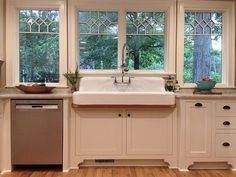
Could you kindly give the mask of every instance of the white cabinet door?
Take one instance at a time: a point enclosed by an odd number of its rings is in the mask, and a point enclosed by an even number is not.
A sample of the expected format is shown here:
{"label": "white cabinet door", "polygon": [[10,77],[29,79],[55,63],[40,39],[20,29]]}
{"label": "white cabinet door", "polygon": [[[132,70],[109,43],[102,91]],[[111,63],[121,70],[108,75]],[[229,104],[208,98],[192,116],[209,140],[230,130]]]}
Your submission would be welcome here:
{"label": "white cabinet door", "polygon": [[79,109],[76,113],[76,155],[121,155],[122,151],[122,135],[123,129],[122,120],[122,110],[88,110],[80,111]]}
{"label": "white cabinet door", "polygon": [[197,101],[190,101],[185,103],[185,114],[186,128],[185,136],[186,138],[186,153],[188,157],[208,157],[210,156],[212,140],[211,136],[212,132],[212,104],[211,102]]}
{"label": "white cabinet door", "polygon": [[0,100],[0,158],[1,156],[0,161],[0,173],[3,169],[2,165],[3,166],[2,156],[3,157],[2,151],[3,147],[3,103],[1,99]]}
{"label": "white cabinet door", "polygon": [[127,154],[150,155],[171,154],[173,146],[173,110],[162,109],[158,110],[131,110],[127,110]]}

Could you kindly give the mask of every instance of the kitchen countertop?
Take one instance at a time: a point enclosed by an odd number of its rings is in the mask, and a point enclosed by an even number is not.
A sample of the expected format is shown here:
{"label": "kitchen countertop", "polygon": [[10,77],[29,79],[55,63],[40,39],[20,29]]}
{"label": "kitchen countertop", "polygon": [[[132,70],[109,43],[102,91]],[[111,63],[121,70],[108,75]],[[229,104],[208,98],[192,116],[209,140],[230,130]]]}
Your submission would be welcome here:
{"label": "kitchen countertop", "polygon": [[[8,88],[6,89],[1,89],[0,92],[0,99],[49,99],[68,98],[72,98],[72,94],[69,89],[62,88],[58,88],[54,89],[52,93],[42,94],[26,94],[19,90],[15,88]],[[179,99],[236,99],[236,89],[228,89],[216,90],[216,92],[222,92],[222,94],[193,94],[193,90],[191,89],[184,89],[177,93],[175,93],[176,98]]]}
{"label": "kitchen countertop", "polygon": [[67,89],[54,89],[52,93],[42,94],[27,94],[14,88],[6,88],[8,89],[4,89],[0,90],[0,99],[50,99],[67,98],[72,98],[72,93]]}
{"label": "kitchen countertop", "polygon": [[234,88],[229,88],[225,89],[225,88],[223,89],[213,89],[213,93],[223,93],[221,94],[195,94],[193,93],[194,89],[184,89],[177,93],[175,93],[177,99],[236,99],[236,89]]}
{"label": "kitchen countertop", "polygon": [[176,94],[176,98],[183,99],[236,99],[236,94],[234,93],[224,93],[220,95],[210,94],[201,94],[185,93],[176,93],[175,96]]}

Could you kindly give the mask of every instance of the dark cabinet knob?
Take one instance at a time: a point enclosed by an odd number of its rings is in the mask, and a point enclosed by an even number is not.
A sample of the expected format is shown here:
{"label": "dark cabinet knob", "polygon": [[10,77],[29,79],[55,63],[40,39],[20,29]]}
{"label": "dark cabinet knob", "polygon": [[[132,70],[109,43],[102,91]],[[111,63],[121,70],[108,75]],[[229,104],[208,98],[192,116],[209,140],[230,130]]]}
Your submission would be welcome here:
{"label": "dark cabinet knob", "polygon": [[196,102],[195,107],[202,107],[203,106],[202,103],[197,103]]}
{"label": "dark cabinet knob", "polygon": [[232,109],[231,108],[231,107],[227,105],[223,106],[223,109],[226,110]]}
{"label": "dark cabinet knob", "polygon": [[123,115],[119,114],[117,115],[120,117]]}
{"label": "dark cabinet knob", "polygon": [[132,115],[128,114],[126,115],[129,117]]}
{"label": "dark cabinet knob", "polygon": [[225,121],[224,120],[223,125],[227,125],[227,126],[231,124],[229,121]]}
{"label": "dark cabinet knob", "polygon": [[226,142],[225,141],[222,145],[225,147],[229,147],[230,145],[230,143]]}

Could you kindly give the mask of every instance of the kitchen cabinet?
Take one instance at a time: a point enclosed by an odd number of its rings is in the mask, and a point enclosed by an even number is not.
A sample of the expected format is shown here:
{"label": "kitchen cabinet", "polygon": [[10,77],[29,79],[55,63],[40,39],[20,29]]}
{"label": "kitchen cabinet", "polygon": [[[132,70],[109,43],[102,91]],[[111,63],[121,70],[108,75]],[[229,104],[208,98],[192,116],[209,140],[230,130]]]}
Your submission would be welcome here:
{"label": "kitchen cabinet", "polygon": [[122,152],[122,110],[107,110],[109,111],[101,110],[91,110],[89,111],[78,111],[76,121],[76,154],[79,155],[120,155]]}
{"label": "kitchen cabinet", "polygon": [[160,111],[156,110],[131,110],[126,110],[127,124],[127,154],[148,154],[152,155],[159,154],[171,154],[173,146],[173,129],[172,131],[173,123],[173,113],[168,110],[164,110]]}
{"label": "kitchen cabinet", "polygon": [[204,101],[196,100],[198,101],[190,101],[186,102],[185,107],[185,115],[186,127],[185,125],[186,133],[186,155],[189,157],[209,157],[211,152],[211,134],[212,128],[211,130],[212,120],[212,103]]}
{"label": "kitchen cabinet", "polygon": [[1,99],[0,97],[0,158],[0,172],[6,172],[11,170],[11,140],[10,127],[10,100],[8,99]]}
{"label": "kitchen cabinet", "polygon": [[[236,142],[236,102],[232,100],[206,99],[201,100],[193,99],[180,99],[178,105],[179,113],[178,117],[179,142],[179,154],[178,165],[180,169],[186,169],[191,166],[196,162],[214,163],[217,164],[217,162],[226,162],[225,165],[215,167],[212,164],[211,168],[225,168],[227,164],[233,166],[231,167],[236,168]],[[199,168],[205,168],[203,163],[203,166]]]}
{"label": "kitchen cabinet", "polygon": [[176,151],[172,150],[177,147],[177,136],[176,129],[177,124],[175,113],[175,109],[171,108],[153,109],[138,109],[124,108],[115,109],[111,108],[89,109],[83,109],[74,109],[74,118],[71,123],[75,125],[71,132],[72,136],[72,160],[73,166],[77,166],[80,163],[86,160],[113,159],[111,160],[122,159],[162,159],[167,162],[172,166],[176,167],[177,163],[177,156]]}
{"label": "kitchen cabinet", "polygon": [[[0,99],[0,150],[1,148],[0,154],[0,158],[1,156],[2,158],[3,153],[2,155],[3,141],[3,115],[4,117],[3,112],[3,100]],[[3,169],[3,163],[2,159],[1,157],[0,159],[0,173]]]}
{"label": "kitchen cabinet", "polygon": [[[226,101],[217,102],[215,106],[216,107],[215,120],[216,121],[215,128],[216,135],[215,138],[215,145],[216,157],[224,158],[228,158],[231,163],[235,165],[236,165],[235,161],[236,153],[235,148],[236,150],[236,102],[225,100]],[[233,167],[236,168],[236,166]]]}

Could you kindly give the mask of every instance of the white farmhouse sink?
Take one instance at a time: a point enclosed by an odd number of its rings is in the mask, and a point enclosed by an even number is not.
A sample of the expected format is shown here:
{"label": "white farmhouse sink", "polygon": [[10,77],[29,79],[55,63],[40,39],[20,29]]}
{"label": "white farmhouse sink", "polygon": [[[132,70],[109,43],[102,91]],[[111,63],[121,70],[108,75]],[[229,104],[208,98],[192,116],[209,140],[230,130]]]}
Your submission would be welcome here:
{"label": "white farmhouse sink", "polygon": [[[164,79],[155,77],[139,77],[131,78],[131,83],[127,85],[125,84],[114,84],[114,78],[106,77],[89,77],[80,79],[80,87],[79,91],[73,93],[73,104],[82,105],[175,105],[175,96],[173,92],[166,92],[164,87],[165,83]],[[120,81],[120,77],[116,80]],[[126,82],[128,79],[126,77]]]}

